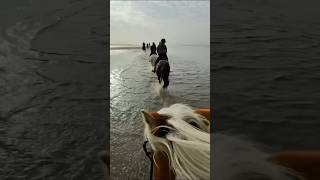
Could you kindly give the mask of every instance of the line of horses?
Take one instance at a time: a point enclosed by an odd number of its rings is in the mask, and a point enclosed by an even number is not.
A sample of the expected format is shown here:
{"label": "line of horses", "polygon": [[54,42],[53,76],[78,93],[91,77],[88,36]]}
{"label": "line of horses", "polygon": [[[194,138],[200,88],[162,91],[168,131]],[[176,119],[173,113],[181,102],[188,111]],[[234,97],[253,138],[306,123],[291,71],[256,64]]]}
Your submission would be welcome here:
{"label": "line of horses", "polygon": [[[151,162],[150,180],[164,180],[187,179],[210,179],[210,109],[199,109],[194,111],[188,106],[181,104],[175,104],[167,108],[163,108],[157,112],[142,111],[144,121],[144,135],[145,139],[144,146],[144,150],[147,142],[151,145],[151,150],[145,151]],[[168,60],[159,60],[156,66],[155,63],[158,59],[158,54],[150,54],[149,61],[157,76],[160,84],[163,80],[163,88],[168,88],[169,82],[170,66]]]}
{"label": "line of horses", "polygon": [[[215,152],[215,156],[210,158],[210,131],[211,116],[210,109],[200,109],[194,110],[185,105],[179,104],[174,104],[169,107],[163,108],[157,112],[152,112],[142,111],[143,115],[145,144],[147,141],[151,146],[151,151],[146,153],[151,161],[151,180],[165,180],[186,179],[191,180],[195,179],[204,180],[210,179],[210,174],[213,176],[215,180],[258,180],[264,179],[277,180],[320,180],[320,151],[288,151],[267,155],[251,145],[250,143],[227,135],[215,133],[214,144]],[[163,89],[169,85],[169,77],[170,67],[168,61],[164,60],[160,60],[156,68],[156,72],[159,82],[164,81]],[[158,57],[156,54],[151,54],[149,60],[153,68]],[[217,164],[210,173],[210,159]]]}
{"label": "line of horses", "polygon": [[[211,114],[210,109],[194,109],[182,104],[175,104],[168,107],[163,108],[156,112],[150,112],[142,110],[144,127],[144,137],[145,139],[144,148],[147,155],[151,161],[151,174],[150,179],[155,180],[173,180],[177,179],[200,180],[205,180],[210,179],[210,175],[216,180],[299,180],[320,180],[320,151],[290,151],[277,153],[270,155],[265,154],[248,142],[227,135],[216,133],[213,134],[214,138],[213,142],[214,156],[210,158],[210,134]],[[160,60],[157,65],[156,72],[159,82],[164,81],[163,89],[168,87],[170,67],[169,62],[165,60]],[[152,54],[149,61],[154,68],[155,62],[158,58],[157,54]],[[108,165],[107,154],[105,152],[103,159],[106,165]],[[210,173],[210,161],[214,163],[213,171]],[[145,146],[148,142],[151,146],[151,150],[146,150]]]}

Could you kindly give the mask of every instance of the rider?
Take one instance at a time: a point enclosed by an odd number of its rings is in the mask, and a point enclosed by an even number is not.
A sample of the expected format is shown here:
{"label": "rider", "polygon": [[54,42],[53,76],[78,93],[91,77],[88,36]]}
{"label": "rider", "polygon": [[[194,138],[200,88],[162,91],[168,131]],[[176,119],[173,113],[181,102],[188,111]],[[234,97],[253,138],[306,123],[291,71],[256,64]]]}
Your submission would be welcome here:
{"label": "rider", "polygon": [[156,49],[157,49],[155,44],[154,41],[151,47],[150,48],[150,52],[151,50],[150,57],[152,54],[156,54],[154,55],[158,54],[156,53]]}
{"label": "rider", "polygon": [[143,42],[142,47],[143,50],[146,50],[145,43],[146,42]]}
{"label": "rider", "polygon": [[163,37],[159,43],[158,47],[157,48],[158,57],[155,63],[153,72],[157,71],[156,70],[157,63],[161,60],[167,60],[168,62],[167,49],[167,48],[165,44],[166,42],[166,41]]}

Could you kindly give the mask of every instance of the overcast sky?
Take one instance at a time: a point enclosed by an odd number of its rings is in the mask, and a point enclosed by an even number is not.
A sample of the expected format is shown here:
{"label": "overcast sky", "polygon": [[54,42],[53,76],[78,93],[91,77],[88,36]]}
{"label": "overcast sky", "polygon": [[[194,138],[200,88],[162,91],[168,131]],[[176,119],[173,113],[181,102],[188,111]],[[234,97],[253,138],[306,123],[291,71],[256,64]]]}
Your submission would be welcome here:
{"label": "overcast sky", "polygon": [[144,41],[149,42],[154,42],[157,44],[162,37],[166,38],[167,43],[174,44],[205,44],[209,45],[210,39],[210,1],[111,1],[110,8],[110,22],[111,44],[140,44]]}

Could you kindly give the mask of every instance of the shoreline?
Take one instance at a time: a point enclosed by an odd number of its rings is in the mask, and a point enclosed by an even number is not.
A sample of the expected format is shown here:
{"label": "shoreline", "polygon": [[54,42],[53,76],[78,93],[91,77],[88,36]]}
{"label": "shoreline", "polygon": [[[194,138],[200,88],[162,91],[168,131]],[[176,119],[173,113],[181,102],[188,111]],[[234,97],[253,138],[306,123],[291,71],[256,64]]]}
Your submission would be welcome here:
{"label": "shoreline", "polygon": [[124,50],[129,49],[127,50],[134,49],[143,49],[140,47],[110,47],[110,50]]}

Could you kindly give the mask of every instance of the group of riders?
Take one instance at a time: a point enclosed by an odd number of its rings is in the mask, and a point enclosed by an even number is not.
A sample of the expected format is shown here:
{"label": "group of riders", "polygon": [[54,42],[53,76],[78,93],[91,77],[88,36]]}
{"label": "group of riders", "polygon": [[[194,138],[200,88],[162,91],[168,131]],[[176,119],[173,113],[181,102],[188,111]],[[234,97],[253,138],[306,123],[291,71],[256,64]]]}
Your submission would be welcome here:
{"label": "group of riders", "polygon": [[147,43],[147,45],[143,42],[142,50],[146,50],[146,45],[148,49],[149,46],[150,48],[150,52],[151,51],[149,56],[154,55],[152,54],[157,55],[158,55],[158,57],[156,61],[155,61],[153,73],[154,72],[156,71],[157,64],[160,60],[164,60],[168,61],[167,50],[167,48],[165,44],[166,42],[166,41],[163,37],[159,43],[157,47],[156,46],[154,42],[153,42],[151,46],[150,45],[150,43]]}

